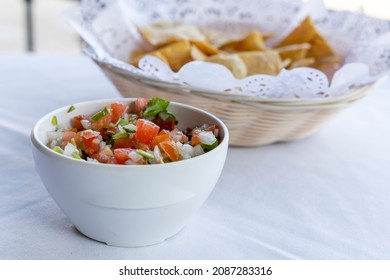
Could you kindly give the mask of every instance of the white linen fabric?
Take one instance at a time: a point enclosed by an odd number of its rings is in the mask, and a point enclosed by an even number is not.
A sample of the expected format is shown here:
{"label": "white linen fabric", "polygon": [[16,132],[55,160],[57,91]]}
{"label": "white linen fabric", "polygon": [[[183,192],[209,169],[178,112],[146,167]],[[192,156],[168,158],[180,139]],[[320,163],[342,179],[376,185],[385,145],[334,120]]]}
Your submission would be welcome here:
{"label": "white linen fabric", "polygon": [[230,148],[224,169],[218,184],[204,205],[182,231],[175,236],[158,245],[136,248],[120,248],[108,246],[90,239],[79,233],[56,205],[45,189],[34,169],[29,135],[34,124],[41,116],[54,109],[86,100],[121,97],[98,68],[88,58],[76,55],[0,55],[0,94],[1,98],[0,121],[0,259],[390,259],[390,81],[386,82],[368,96],[337,116],[314,135],[299,141],[252,148]]}

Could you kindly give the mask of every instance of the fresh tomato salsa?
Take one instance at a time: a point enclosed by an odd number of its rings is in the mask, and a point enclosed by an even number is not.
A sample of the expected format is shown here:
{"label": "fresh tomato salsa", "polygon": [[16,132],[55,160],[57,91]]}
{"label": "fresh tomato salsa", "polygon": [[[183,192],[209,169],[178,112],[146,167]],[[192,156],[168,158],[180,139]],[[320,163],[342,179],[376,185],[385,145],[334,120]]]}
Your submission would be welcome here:
{"label": "fresh tomato salsa", "polygon": [[[174,115],[168,111],[169,101],[159,98],[148,99],[138,98],[135,102],[135,112],[129,112],[129,106],[121,102],[115,102],[107,105],[99,111],[92,115],[78,115],[72,118],[71,126],[57,123],[57,118],[53,115],[52,124],[56,126],[55,132],[49,132],[49,147],[58,153],[81,160],[93,161],[101,163],[134,165],[161,164],[187,159],[201,155],[217,147],[220,141],[220,128],[216,125],[202,124],[194,128],[188,128],[182,131],[177,128],[178,121]],[[71,106],[68,112],[72,111],[76,108]]]}

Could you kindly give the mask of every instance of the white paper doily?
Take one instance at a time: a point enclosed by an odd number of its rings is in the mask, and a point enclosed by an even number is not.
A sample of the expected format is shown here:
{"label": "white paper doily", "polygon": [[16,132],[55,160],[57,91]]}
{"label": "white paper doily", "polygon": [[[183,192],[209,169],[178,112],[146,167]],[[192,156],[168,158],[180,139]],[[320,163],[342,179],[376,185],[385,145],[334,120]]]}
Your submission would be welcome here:
{"label": "white paper doily", "polygon": [[[342,94],[353,88],[371,83],[387,73],[390,68],[390,33],[388,22],[368,17],[360,13],[327,11],[321,0],[313,0],[306,2],[291,0],[264,0],[260,1],[246,0],[111,0],[83,0],[79,7],[67,11],[64,15],[67,20],[90,46],[90,54],[95,59],[139,76],[201,89],[221,92],[242,94],[267,98],[326,98]],[[331,81],[320,71],[312,68],[304,67],[281,71],[278,76],[262,75],[254,75],[238,80],[223,65],[198,61],[191,62],[182,67],[176,74],[164,63],[155,57],[147,56],[141,59],[138,68],[127,63],[131,51],[142,48],[143,41],[136,27],[149,25],[154,22],[169,21],[178,21],[224,32],[233,38],[238,38],[254,27],[265,33],[270,32],[277,35],[268,43],[273,44],[280,40],[296,27],[309,14],[317,27],[339,55],[345,57],[345,65],[336,72]]]}

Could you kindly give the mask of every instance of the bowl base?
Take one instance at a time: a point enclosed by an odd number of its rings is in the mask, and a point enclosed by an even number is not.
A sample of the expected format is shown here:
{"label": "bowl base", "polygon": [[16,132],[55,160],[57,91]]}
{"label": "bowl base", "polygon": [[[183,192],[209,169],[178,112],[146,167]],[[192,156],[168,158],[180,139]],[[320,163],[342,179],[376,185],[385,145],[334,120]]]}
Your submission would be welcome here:
{"label": "bowl base", "polygon": [[168,239],[172,238],[173,237],[179,233],[184,227],[181,228],[177,231],[170,235],[165,237],[166,238],[149,240],[142,242],[135,242],[131,240],[126,240],[120,241],[116,240],[110,241],[101,240],[97,238],[91,237],[90,235],[86,234],[79,229],[75,226],[74,227],[77,231],[79,233],[85,237],[94,241],[104,244],[108,246],[117,247],[130,248],[143,247],[156,245],[162,243]]}

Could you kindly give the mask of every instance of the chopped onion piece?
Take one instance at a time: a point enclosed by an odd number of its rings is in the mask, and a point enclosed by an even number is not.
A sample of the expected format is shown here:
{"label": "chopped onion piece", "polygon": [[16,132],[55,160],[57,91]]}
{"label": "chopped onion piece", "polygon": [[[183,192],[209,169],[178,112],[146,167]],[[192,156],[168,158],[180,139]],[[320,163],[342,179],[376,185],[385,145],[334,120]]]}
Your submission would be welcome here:
{"label": "chopped onion piece", "polygon": [[70,130],[70,128],[67,124],[63,123],[59,123],[61,124],[57,124],[57,128],[56,131],[59,132],[63,132],[69,130]]}
{"label": "chopped onion piece", "polygon": [[99,149],[102,150],[106,147],[106,142],[102,141],[99,143]]}
{"label": "chopped onion piece", "polygon": [[203,149],[200,145],[196,145],[193,150],[193,152],[194,156],[198,156],[203,154],[205,153]]}
{"label": "chopped onion piece", "polygon": [[47,133],[48,139],[48,145],[50,148],[54,148],[54,146],[58,146],[62,141],[62,139],[63,133],[60,131],[52,131]]}
{"label": "chopped onion piece", "polygon": [[160,150],[158,146],[156,145],[154,148],[153,152],[154,156],[154,161],[157,163],[163,163],[163,158]]}
{"label": "chopped onion piece", "polygon": [[200,131],[199,134],[199,139],[200,143],[207,145],[211,145],[217,141],[216,137],[214,135],[211,131]]}
{"label": "chopped onion piece", "polygon": [[181,131],[176,128],[170,132],[170,134],[172,138],[175,142],[180,142],[184,143],[188,141],[188,137]]}
{"label": "chopped onion piece", "polygon": [[81,124],[83,128],[87,130],[91,128],[91,122],[88,120],[84,119],[80,121]]}
{"label": "chopped onion piece", "polygon": [[136,131],[136,126],[133,124],[130,123],[122,127],[122,130],[123,128],[126,132],[131,133]]}
{"label": "chopped onion piece", "polygon": [[126,163],[124,164],[129,165],[137,165],[137,162],[136,162],[131,159],[128,160],[124,162]]}
{"label": "chopped onion piece", "polygon": [[143,156],[138,154],[134,149],[133,152],[132,150],[129,154],[129,156],[134,162],[138,162],[143,159]]}
{"label": "chopped onion piece", "polygon": [[177,142],[176,145],[178,149],[179,153],[183,159],[188,159],[194,156],[194,149],[191,145],[187,144],[183,144],[179,142]]}
{"label": "chopped onion piece", "polygon": [[75,151],[78,155],[79,153],[79,152],[77,148],[72,144],[71,143],[67,143],[67,144],[64,149],[64,155],[72,157],[73,153],[75,153]]}

